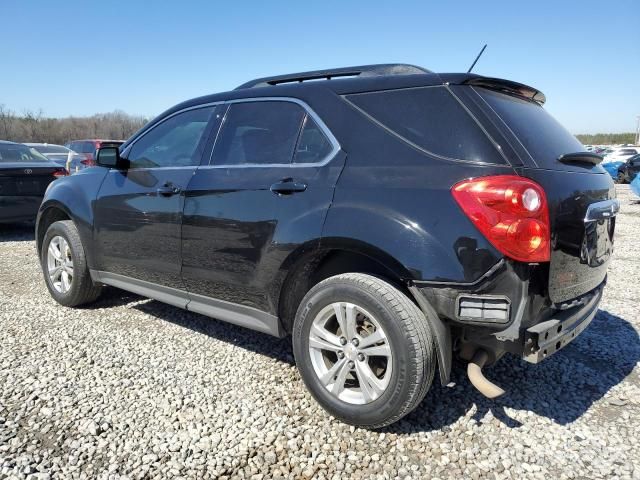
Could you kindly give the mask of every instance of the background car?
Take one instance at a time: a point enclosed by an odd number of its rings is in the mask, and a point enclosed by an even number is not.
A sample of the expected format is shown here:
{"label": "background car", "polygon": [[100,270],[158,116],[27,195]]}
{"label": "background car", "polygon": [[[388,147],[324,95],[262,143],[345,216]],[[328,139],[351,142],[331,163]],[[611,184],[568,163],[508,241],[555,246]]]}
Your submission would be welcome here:
{"label": "background car", "polygon": [[0,223],[27,221],[35,219],[44,194],[49,184],[58,177],[67,175],[67,171],[56,163],[48,159],[33,148],[17,143],[0,141]]}
{"label": "background car", "polygon": [[[70,173],[74,173],[88,166],[82,161],[86,161],[84,156],[62,145],[43,143],[26,143],[24,144],[36,149],[40,153],[49,159],[68,170]],[[70,165],[66,165],[69,159],[69,155],[71,155],[71,160]]]}
{"label": "background car", "polygon": [[632,156],[640,154],[640,147],[622,147],[613,150],[612,152],[607,154],[604,158],[603,163],[607,163],[619,161],[619,162],[623,162]]}
{"label": "background car", "polygon": [[630,158],[625,162],[620,165],[617,170],[617,181],[620,183],[631,183],[635,178],[640,171],[640,154],[634,156]]}
{"label": "background car", "polygon": [[603,160],[602,166],[612,178],[613,179],[617,181],[618,177],[618,171],[619,167],[623,165],[625,163],[621,161],[617,161],[605,163]]}
{"label": "background car", "polygon": [[95,151],[100,148],[106,146],[119,146],[125,142],[121,140],[89,139],[86,139],[84,140],[75,140],[69,142],[64,146],[84,156],[83,165],[87,166],[91,166],[95,165],[94,158]]}

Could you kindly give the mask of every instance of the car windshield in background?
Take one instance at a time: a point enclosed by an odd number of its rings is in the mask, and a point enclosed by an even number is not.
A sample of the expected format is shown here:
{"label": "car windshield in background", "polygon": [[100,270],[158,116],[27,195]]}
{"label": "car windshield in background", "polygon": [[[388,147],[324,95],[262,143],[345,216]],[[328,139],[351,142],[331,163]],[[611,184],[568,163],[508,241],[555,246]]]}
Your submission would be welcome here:
{"label": "car windshield in background", "polygon": [[41,161],[46,162],[49,160],[35,149],[24,145],[16,144],[0,144],[0,162],[8,163],[9,162],[36,162]]}
{"label": "car windshield in background", "polygon": [[67,154],[69,150],[63,146],[53,145],[39,145],[31,147],[36,149],[39,152],[45,154]]}
{"label": "car windshield in background", "polygon": [[584,151],[584,146],[542,107],[533,101],[498,92],[484,88],[475,88],[476,91],[502,119],[513,132],[539,166],[545,168],[553,167],[557,162],[557,158],[563,154]]}

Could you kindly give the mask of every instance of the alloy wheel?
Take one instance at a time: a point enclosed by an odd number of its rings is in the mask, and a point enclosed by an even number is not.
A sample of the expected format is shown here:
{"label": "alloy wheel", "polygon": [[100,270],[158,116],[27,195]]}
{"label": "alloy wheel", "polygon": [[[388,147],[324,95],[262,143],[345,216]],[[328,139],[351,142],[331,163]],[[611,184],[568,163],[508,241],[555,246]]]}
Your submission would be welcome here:
{"label": "alloy wheel", "polygon": [[352,303],[344,302],[336,302],[325,307],[317,315],[312,324],[309,335],[309,352],[314,370],[323,386],[333,395],[345,402],[353,404],[367,404],[379,398],[384,392],[389,384],[393,366],[393,358],[391,346],[384,331],[376,318],[364,309]]}
{"label": "alloy wheel", "polygon": [[65,294],[70,290],[73,277],[73,260],[70,247],[66,239],[61,236],[56,236],[51,239],[47,252],[47,266],[49,278],[52,286],[57,292]]}

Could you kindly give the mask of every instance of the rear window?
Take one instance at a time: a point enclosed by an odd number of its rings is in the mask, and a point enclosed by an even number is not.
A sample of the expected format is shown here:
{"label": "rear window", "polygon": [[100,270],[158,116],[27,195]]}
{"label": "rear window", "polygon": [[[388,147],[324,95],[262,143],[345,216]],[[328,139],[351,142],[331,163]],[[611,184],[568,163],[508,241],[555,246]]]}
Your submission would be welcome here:
{"label": "rear window", "polygon": [[394,90],[348,95],[346,99],[368,115],[375,121],[394,133],[405,141],[428,153],[445,158],[487,163],[506,163],[489,139],[475,121],[445,87],[437,86]]}
{"label": "rear window", "polygon": [[65,147],[56,145],[38,145],[33,147],[41,153],[46,154],[67,154],[68,150]]}
{"label": "rear window", "polygon": [[9,162],[37,162],[41,161],[46,162],[49,160],[33,148],[20,144],[0,144],[0,162],[8,163]]}
{"label": "rear window", "polygon": [[512,131],[540,167],[547,168],[557,167],[557,158],[563,154],[585,151],[584,146],[540,105],[532,101],[520,98],[483,88],[474,88],[477,92],[501,118]]}

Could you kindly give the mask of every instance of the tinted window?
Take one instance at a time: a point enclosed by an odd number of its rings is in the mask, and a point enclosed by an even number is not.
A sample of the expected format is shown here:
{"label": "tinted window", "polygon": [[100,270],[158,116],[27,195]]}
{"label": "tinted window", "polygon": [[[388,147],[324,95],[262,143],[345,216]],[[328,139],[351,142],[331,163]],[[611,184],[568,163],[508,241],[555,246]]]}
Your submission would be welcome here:
{"label": "tinted window", "polygon": [[445,87],[424,87],[419,88],[395,90],[349,95],[347,99],[383,125],[407,141],[428,152],[449,158],[491,163],[504,162],[490,141],[478,126]]}
{"label": "tinted window", "polygon": [[557,167],[556,159],[563,154],[584,151],[583,145],[557,121],[541,106],[534,102],[509,95],[482,88],[475,89],[496,112],[514,133],[539,166],[550,168]]}
{"label": "tinted window", "polygon": [[24,162],[45,161],[49,160],[33,148],[20,144],[6,144],[0,143],[0,162]]}
{"label": "tinted window", "polygon": [[230,105],[214,149],[212,160],[214,165],[271,164],[286,164],[291,163],[296,143],[305,113],[301,106],[291,102],[275,101],[260,101],[256,102],[236,103]]}
{"label": "tinted window", "polygon": [[313,118],[308,115],[306,115],[303,128],[299,138],[294,157],[294,163],[316,163],[325,160],[327,156],[332,152],[333,146]]}
{"label": "tinted window", "polygon": [[187,111],[176,115],[159,124],[135,142],[128,156],[132,168],[145,168],[198,165],[200,161],[200,156],[196,151],[205,129],[215,107],[208,107],[199,109]]}

